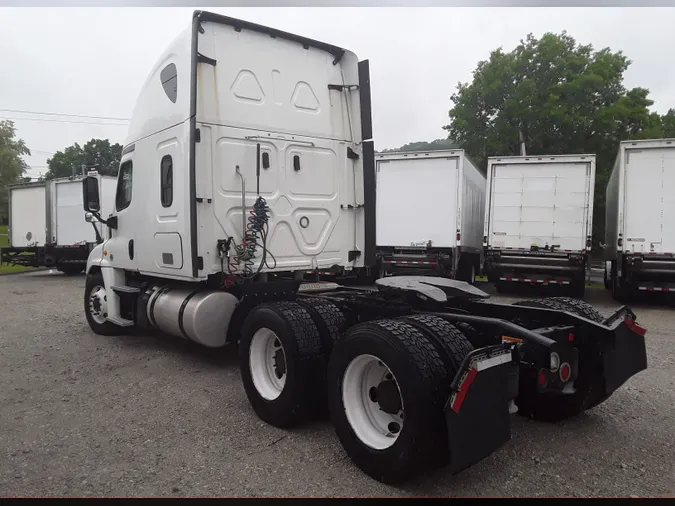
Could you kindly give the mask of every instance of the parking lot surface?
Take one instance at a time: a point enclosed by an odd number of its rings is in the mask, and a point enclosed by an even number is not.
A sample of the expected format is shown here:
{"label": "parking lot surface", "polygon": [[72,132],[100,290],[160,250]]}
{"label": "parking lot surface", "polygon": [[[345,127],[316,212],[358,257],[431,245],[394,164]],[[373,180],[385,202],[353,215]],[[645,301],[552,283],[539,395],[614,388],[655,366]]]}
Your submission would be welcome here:
{"label": "parking lot surface", "polygon": [[[380,484],[358,470],[347,458],[329,422],[317,422],[293,431],[276,429],[261,422],[251,410],[240,382],[236,347],[213,353],[177,341],[146,337],[103,337],[91,333],[83,313],[84,276],[66,277],[57,273],[42,272],[0,277],[0,495],[113,496],[409,496],[616,496],[675,495],[675,309],[664,305],[631,305],[647,332],[649,369],[635,376],[602,405],[574,419],[558,424],[539,423],[512,416],[512,440],[491,456],[456,476],[443,469],[421,477],[399,488]],[[589,290],[586,300],[607,314],[618,306],[604,290]],[[492,298],[509,302],[525,297],[496,296]]]}

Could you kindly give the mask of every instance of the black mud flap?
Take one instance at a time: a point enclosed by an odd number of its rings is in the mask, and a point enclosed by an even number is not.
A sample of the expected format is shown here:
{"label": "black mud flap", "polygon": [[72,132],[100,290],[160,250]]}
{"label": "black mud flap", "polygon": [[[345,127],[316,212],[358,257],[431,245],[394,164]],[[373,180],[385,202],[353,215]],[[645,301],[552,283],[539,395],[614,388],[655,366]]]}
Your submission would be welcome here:
{"label": "black mud flap", "polygon": [[509,404],[514,395],[512,386],[515,378],[516,384],[518,367],[512,345],[505,344],[477,349],[466,356],[452,384],[453,391],[445,405],[445,412],[450,450],[450,468],[452,473],[460,472],[488,456],[511,439]]}
{"label": "black mud flap", "polygon": [[604,369],[606,394],[610,395],[622,385],[631,377],[647,368],[647,361],[645,335],[646,330],[635,322],[635,316],[629,308],[622,307],[604,322],[604,325],[610,328],[612,332],[612,338],[602,340],[601,349]]}

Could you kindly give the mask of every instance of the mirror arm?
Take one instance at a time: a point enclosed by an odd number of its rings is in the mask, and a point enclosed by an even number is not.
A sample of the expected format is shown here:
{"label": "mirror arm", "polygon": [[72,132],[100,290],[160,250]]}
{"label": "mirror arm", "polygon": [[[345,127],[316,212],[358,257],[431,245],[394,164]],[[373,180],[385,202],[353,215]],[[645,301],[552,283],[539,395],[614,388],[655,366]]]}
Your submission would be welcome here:
{"label": "mirror arm", "polygon": [[116,216],[112,216],[107,219],[107,220],[102,218],[99,213],[100,212],[92,212],[93,216],[97,218],[100,222],[112,229],[117,229],[117,218]]}
{"label": "mirror arm", "polygon": [[96,237],[96,244],[100,244],[104,241],[103,240],[97,228],[95,223],[91,222],[93,223],[91,223],[94,229]]}

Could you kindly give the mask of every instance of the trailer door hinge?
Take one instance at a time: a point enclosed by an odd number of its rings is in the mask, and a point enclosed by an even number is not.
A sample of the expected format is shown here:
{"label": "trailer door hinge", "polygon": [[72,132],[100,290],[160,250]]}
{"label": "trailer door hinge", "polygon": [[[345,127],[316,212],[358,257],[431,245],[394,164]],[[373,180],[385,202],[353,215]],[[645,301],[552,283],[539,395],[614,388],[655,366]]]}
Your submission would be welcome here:
{"label": "trailer door hinge", "polygon": [[203,270],[204,268],[204,261],[202,256],[198,256],[197,259],[197,266],[198,270]]}
{"label": "trailer door hinge", "polygon": [[359,89],[359,85],[351,85],[333,84],[329,84],[328,87],[329,90],[341,91],[345,89],[349,90],[354,89]]}
{"label": "trailer door hinge", "polygon": [[[199,203],[203,203],[205,199],[202,197],[197,197],[196,200]],[[206,198],[207,203],[212,203],[212,199],[208,198]]]}
{"label": "trailer door hinge", "polygon": [[200,142],[201,140],[201,135],[200,130],[198,127],[195,131],[195,142]]}
{"label": "trailer door hinge", "polygon": [[364,204],[354,204],[356,205],[348,204],[347,205],[341,204],[340,207],[342,209],[359,209],[365,206],[362,205]]}
{"label": "trailer door hinge", "polygon": [[358,154],[350,147],[347,147],[347,156],[348,158],[353,160],[357,160],[360,158]]}
{"label": "trailer door hinge", "polygon": [[357,250],[352,250],[348,252],[348,261],[351,262],[353,261],[361,255],[361,252]]}
{"label": "trailer door hinge", "polygon": [[205,63],[214,66],[216,66],[217,61],[216,60],[203,55],[202,54],[198,52],[197,55],[197,61],[201,63]]}

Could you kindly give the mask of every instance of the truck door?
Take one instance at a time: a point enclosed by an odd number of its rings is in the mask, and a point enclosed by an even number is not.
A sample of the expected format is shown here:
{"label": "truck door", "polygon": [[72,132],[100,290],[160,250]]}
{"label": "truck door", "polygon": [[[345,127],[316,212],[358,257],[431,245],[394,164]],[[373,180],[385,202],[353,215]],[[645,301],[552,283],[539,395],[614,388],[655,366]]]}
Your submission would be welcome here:
{"label": "truck door", "polygon": [[625,182],[625,236],[626,248],[631,251],[665,253],[675,252],[675,203],[671,197],[672,190],[675,186],[675,150],[671,148],[652,148],[648,149],[626,149]]}

